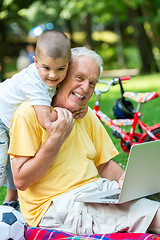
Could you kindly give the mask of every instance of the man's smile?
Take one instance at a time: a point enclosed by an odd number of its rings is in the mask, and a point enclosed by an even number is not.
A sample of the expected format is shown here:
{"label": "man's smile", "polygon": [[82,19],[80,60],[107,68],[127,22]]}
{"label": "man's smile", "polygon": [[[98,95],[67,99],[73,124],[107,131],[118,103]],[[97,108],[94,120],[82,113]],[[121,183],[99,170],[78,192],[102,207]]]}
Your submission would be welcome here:
{"label": "man's smile", "polygon": [[81,95],[77,93],[73,92],[72,93],[76,98],[81,100],[84,99],[84,96]]}

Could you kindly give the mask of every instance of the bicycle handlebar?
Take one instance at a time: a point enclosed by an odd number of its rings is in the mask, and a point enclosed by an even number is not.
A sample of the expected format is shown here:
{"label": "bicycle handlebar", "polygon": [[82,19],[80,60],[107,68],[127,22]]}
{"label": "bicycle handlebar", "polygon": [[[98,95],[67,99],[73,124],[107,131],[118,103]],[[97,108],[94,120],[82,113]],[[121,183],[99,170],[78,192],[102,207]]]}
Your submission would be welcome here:
{"label": "bicycle handlebar", "polygon": [[123,81],[131,79],[130,78],[130,76],[125,76],[123,77],[116,77],[111,80],[108,82],[101,80],[99,80],[99,83],[102,83],[107,85],[105,89],[101,89],[95,88],[94,92],[95,92],[96,95],[100,95],[102,93],[108,92],[112,84],[113,86],[120,83],[119,82],[119,81]]}
{"label": "bicycle handlebar", "polygon": [[129,80],[130,78],[130,76],[126,76],[118,78],[122,81]]}

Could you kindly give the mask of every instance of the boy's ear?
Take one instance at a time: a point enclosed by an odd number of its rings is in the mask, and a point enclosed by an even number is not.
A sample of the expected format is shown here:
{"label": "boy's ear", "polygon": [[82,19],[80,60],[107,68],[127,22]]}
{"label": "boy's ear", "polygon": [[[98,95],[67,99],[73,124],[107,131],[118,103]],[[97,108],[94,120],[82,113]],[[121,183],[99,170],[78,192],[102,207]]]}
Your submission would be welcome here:
{"label": "boy's ear", "polygon": [[36,68],[38,68],[38,64],[37,60],[35,56],[33,56],[33,58]]}

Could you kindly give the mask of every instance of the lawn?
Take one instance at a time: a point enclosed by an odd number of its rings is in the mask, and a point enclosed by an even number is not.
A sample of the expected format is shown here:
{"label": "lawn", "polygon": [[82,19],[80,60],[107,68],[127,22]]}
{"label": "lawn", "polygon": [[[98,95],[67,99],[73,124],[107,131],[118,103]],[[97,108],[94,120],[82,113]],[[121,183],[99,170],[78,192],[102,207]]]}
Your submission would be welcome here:
{"label": "lawn", "polygon": [[[124,87],[126,91],[145,92],[152,91],[156,91],[160,94],[160,74],[151,74],[153,75],[145,76],[140,76],[132,77],[131,80],[127,81]],[[144,104],[141,109],[142,114],[142,121],[149,125],[152,125],[156,123],[160,122],[160,97]],[[102,95],[101,102],[101,110],[106,114],[112,118],[113,118],[113,113],[112,108],[115,100],[120,97],[120,93],[119,86],[113,86],[108,93]],[[119,139],[114,138],[110,129],[106,128],[112,140],[119,152],[119,154],[114,160],[123,167],[125,168],[126,163],[128,155],[121,150],[119,142]],[[6,190],[5,187],[0,187],[0,203],[1,205],[4,199]],[[97,96],[93,95],[89,103],[89,107],[93,108],[94,102],[96,101],[96,97]],[[105,80],[109,80],[111,79],[107,79]]]}
{"label": "lawn", "polygon": [[[160,94],[160,74],[151,74],[153,75],[143,76],[139,76],[133,77],[129,80],[125,82],[124,87],[125,91],[141,92],[145,92],[156,91]],[[160,97],[157,98],[153,100],[143,104],[141,108],[142,115],[141,119],[142,121],[150,126],[159,122],[160,122]],[[119,84],[115,86],[110,88],[109,92],[107,93],[102,94],[101,99],[101,111],[108,115],[110,118],[114,118],[113,114],[113,110],[112,110],[115,100],[120,97],[120,91]],[[110,136],[112,140],[119,152],[119,155],[113,159],[123,167],[125,167],[128,155],[121,150],[120,145],[120,140],[113,137],[111,129],[107,127],[105,127]],[[93,95],[89,103],[89,104],[92,109],[95,101],[96,101],[96,97],[97,96]],[[132,102],[134,106],[135,107],[136,107],[136,103]],[[104,79],[109,81],[111,78],[107,79]],[[127,127],[122,128],[125,130],[126,128]]]}

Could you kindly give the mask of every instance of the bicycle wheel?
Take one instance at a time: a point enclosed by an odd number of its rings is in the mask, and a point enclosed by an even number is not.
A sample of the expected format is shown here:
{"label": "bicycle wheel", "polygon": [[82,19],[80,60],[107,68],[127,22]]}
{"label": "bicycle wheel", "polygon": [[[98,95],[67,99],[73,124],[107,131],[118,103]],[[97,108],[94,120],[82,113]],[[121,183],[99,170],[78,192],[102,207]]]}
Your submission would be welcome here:
{"label": "bicycle wheel", "polygon": [[[154,129],[152,132],[159,140],[160,138],[160,128],[156,128],[158,129]],[[154,141],[148,134],[144,141],[146,142],[150,141]]]}
{"label": "bicycle wheel", "polygon": [[121,138],[120,145],[122,149],[125,153],[129,154],[130,148],[130,146],[126,146],[126,145],[122,140]]}
{"label": "bicycle wheel", "polygon": [[[122,149],[125,153],[129,154],[130,149],[131,145],[129,144],[125,144],[127,143],[122,140],[124,139],[120,139],[120,145]],[[133,142],[138,143],[140,138],[142,137],[142,133],[134,133],[132,140],[132,143],[135,143]],[[129,137],[130,133],[129,132],[126,133]]]}

